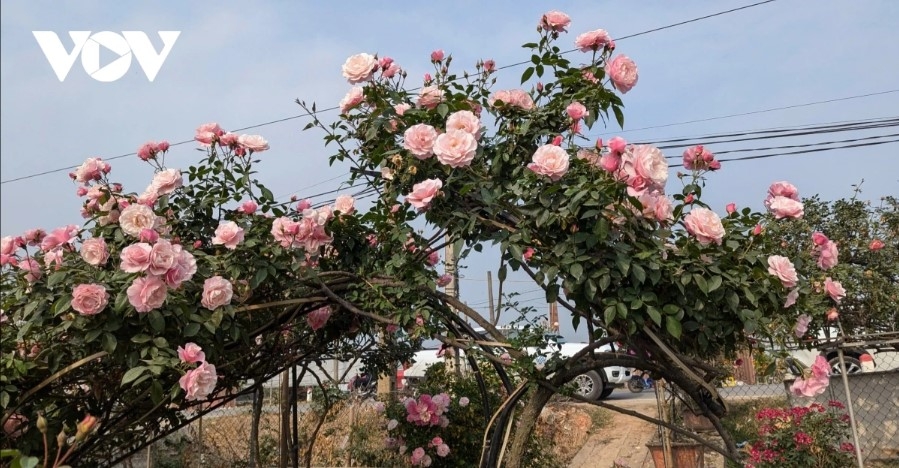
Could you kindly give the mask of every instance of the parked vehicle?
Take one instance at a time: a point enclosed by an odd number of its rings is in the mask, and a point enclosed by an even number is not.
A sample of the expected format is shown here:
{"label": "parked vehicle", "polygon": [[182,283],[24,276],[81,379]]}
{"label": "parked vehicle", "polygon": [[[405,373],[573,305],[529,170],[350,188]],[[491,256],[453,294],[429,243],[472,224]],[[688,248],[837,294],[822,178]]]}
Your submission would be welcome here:
{"label": "parked vehicle", "polygon": [[[577,394],[591,400],[600,400],[609,396],[616,386],[623,386],[631,379],[631,370],[618,366],[602,368],[602,372],[592,371],[579,375],[573,379]],[[526,354],[534,356],[535,362],[538,366],[544,365],[556,352],[560,358],[566,358],[574,355],[589,345],[585,343],[568,343],[562,335],[547,332],[543,336],[543,347],[530,347],[523,349]],[[417,352],[413,364],[403,372],[407,384],[424,377],[426,369],[435,363],[443,361],[443,357],[438,356],[438,349],[430,349]],[[513,327],[502,327],[498,330],[508,338],[514,338],[519,331]],[[611,345],[605,345],[597,348],[596,352],[610,352],[616,349]],[[482,334],[487,333],[482,329],[475,329]],[[461,364],[466,365],[465,360],[461,358]],[[464,352],[459,356],[464,358]]]}

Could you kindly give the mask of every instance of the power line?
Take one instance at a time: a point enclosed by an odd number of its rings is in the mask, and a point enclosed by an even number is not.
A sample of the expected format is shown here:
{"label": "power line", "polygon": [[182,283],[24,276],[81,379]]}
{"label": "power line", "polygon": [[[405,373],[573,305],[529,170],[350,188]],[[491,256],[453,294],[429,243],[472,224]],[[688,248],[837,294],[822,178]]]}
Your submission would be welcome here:
{"label": "power line", "polygon": [[[874,146],[899,142],[899,138],[898,139],[890,140],[874,142],[858,143],[836,147],[810,149],[784,153],[775,153],[749,156],[737,158],[730,158],[720,159],[721,162],[729,162],[744,161],[777,157],[802,154],[821,152],[850,148]],[[682,164],[677,164],[675,165],[671,165],[668,167],[682,167]]]}
{"label": "power line", "polygon": [[[614,40],[619,41],[695,22],[773,2],[777,0],[767,0],[745,6],[723,11],[700,17],[620,37]],[[53,169],[0,181],[0,185],[10,183],[74,169],[79,165],[71,165],[64,167]],[[313,114],[307,112],[252,125],[232,130],[236,132],[253,129],[293,120],[304,117],[312,116]],[[529,60],[498,67],[497,71],[532,63]],[[136,155],[136,151],[106,158],[102,158],[106,161],[110,161]],[[315,113],[323,113],[338,110],[339,105],[319,110]],[[169,144],[171,146],[179,146],[195,141],[191,139]],[[577,49],[572,49],[561,53],[566,54],[577,51]],[[414,91],[421,88],[413,88],[408,91]]]}

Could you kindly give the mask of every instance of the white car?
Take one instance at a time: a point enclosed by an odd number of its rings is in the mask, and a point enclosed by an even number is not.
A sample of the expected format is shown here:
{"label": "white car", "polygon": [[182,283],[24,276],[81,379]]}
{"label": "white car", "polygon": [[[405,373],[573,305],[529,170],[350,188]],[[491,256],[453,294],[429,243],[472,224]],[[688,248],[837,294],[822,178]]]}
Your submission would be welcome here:
{"label": "white car", "polygon": [[[582,397],[593,400],[599,400],[608,397],[616,386],[624,384],[631,379],[631,372],[628,368],[617,366],[603,367],[602,372],[594,371],[589,371],[576,377],[573,381],[576,387],[576,392]],[[535,355],[535,363],[539,366],[543,365],[556,353],[563,359],[574,355],[588,345],[587,343],[568,343],[563,336],[553,333],[544,333],[545,346],[541,348],[531,347],[524,350],[528,355]],[[427,349],[415,353],[414,363],[404,371],[403,376],[407,381],[423,378],[428,367],[438,362],[443,362],[444,358],[438,355],[438,349]],[[514,329],[506,327],[499,330],[508,337],[512,337],[515,333]],[[615,351],[611,345],[605,345],[598,348],[596,352],[608,352]],[[464,352],[460,352],[460,362],[464,367],[468,363],[464,358]],[[475,329],[480,333],[484,333],[484,329]]]}

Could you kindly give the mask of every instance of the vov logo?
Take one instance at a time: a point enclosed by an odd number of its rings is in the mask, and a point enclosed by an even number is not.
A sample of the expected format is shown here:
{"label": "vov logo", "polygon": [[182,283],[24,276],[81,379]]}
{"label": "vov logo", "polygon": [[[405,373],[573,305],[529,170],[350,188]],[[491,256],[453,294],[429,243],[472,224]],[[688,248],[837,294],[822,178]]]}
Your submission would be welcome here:
{"label": "vov logo", "polygon": [[[162,51],[157,52],[146,33],[139,31],[122,31],[121,35],[110,31],[102,31],[94,33],[90,31],[69,31],[68,33],[74,45],[71,51],[67,51],[58,35],[52,31],[33,31],[34,36],[59,80],[63,82],[80,54],[83,68],[93,79],[102,82],[114,82],[126,74],[131,66],[133,55],[151,83],[154,80],[179,36],[181,31],[159,31],[158,34],[163,43]],[[101,46],[119,56],[101,68],[100,62]]]}

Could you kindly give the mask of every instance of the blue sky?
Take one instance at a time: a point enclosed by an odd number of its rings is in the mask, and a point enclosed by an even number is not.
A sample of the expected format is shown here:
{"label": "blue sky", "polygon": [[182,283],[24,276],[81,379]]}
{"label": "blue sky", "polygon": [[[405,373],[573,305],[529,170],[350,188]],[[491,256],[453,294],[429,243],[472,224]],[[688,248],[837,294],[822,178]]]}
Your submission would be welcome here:
{"label": "blue sky", "polygon": [[[339,72],[345,57],[362,51],[391,56],[410,73],[410,84],[429,69],[429,52],[439,47],[454,56],[454,67],[472,69],[477,59],[492,58],[501,66],[527,59],[519,45],[534,39],[537,20],[544,11],[556,8],[572,15],[571,32],[560,41],[568,49],[578,33],[604,27],[616,38],[751,3],[747,1],[541,2],[383,2],[242,2],[117,2],[79,1],[63,2],[4,0],[0,17],[0,173],[3,181],[81,163],[87,156],[111,157],[135,151],[145,140],[190,140],[197,125],[214,120],[230,130],[301,114],[293,99],[316,101],[322,107],[335,106],[349,87]],[[898,89],[899,2],[866,0],[854,2],[778,0],[772,3],[619,42],[617,50],[635,60],[641,73],[638,85],[625,96],[626,129],[594,129],[594,133],[645,141],[725,132],[895,116],[899,107],[899,93],[647,130],[636,129]],[[728,202],[759,209],[769,183],[788,179],[805,195],[820,194],[824,200],[852,196],[851,185],[864,180],[862,197],[876,201],[883,195],[899,195],[899,144],[884,145],[728,164],[710,179],[704,199],[721,213]],[[162,45],[154,31],[176,30],[182,33],[154,82],[148,82],[135,61],[126,75],[112,84],[93,81],[76,61],[65,82],[59,82],[33,37],[34,30],[54,30],[69,45],[66,30],[147,31],[157,49]],[[308,119],[300,118],[251,130],[268,138],[272,150],[261,155],[260,178],[278,196],[299,192],[300,197],[337,188],[346,167],[329,167],[319,133],[300,131]],[[0,233],[13,236],[29,228],[82,223],[75,188],[63,172],[0,185]],[[496,266],[493,257],[468,260],[461,284],[462,298],[480,308],[486,300],[485,270]],[[770,141],[709,145],[713,151],[847,139],[899,132],[891,128]],[[112,161],[112,176],[130,191],[143,191],[153,170],[131,156]],[[191,144],[172,148],[169,166],[183,168],[200,158]],[[517,86],[520,67],[500,72],[501,86]],[[535,289],[527,283],[509,283],[505,291]],[[521,296],[540,306],[539,293]],[[571,326],[563,319],[563,331],[572,338]],[[666,150],[666,155],[678,155],[683,150]]]}

